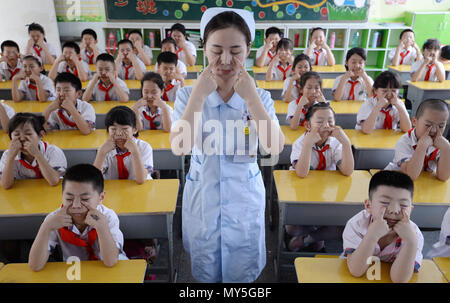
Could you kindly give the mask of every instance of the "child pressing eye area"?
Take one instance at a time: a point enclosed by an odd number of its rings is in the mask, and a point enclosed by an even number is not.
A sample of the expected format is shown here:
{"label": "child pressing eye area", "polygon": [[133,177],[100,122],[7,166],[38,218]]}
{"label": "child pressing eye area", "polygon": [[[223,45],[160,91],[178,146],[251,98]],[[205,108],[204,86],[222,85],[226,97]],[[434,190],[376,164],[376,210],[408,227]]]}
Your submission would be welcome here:
{"label": "child pressing eye area", "polygon": [[107,75],[109,73],[114,72],[114,68],[112,63],[111,62],[103,61],[99,61],[96,63],[97,73],[98,73],[101,80],[109,80],[109,79]]}
{"label": "child pressing eye area", "polygon": [[64,186],[63,197],[63,204],[68,204],[70,205],[67,210],[67,213],[72,216],[73,222],[79,224],[84,223],[84,220],[89,209],[84,205],[89,205],[95,209],[102,201],[101,195],[94,189],[92,184],[87,182],[83,182],[67,181]]}
{"label": "child pressing eye area", "polygon": [[309,131],[314,128],[319,129],[319,133],[324,143],[331,134],[335,125],[335,121],[334,114],[332,110],[328,108],[321,109],[316,110],[310,120],[306,125],[306,129]]}
{"label": "child pressing eye area", "polygon": [[414,127],[415,125],[415,130],[417,138],[419,139],[426,134],[427,130],[430,129],[429,135],[433,140],[440,133],[442,134],[447,124],[448,117],[449,115],[448,111],[440,111],[428,108],[430,109],[426,109],[423,113],[418,119],[414,118],[412,120]]}
{"label": "child pressing eye area", "polygon": [[114,142],[120,149],[124,149],[125,144],[127,140],[131,139],[136,132],[137,130],[129,125],[121,125],[115,122],[114,123],[114,124],[108,128],[108,133],[110,137],[111,138],[112,138]]}
{"label": "child pressing eye area", "polygon": [[66,99],[71,100],[75,100],[79,98],[81,94],[81,91],[78,95],[76,89],[69,83],[64,83],[58,82],[56,85],[56,95],[58,100],[62,101]]}
{"label": "child pressing eye area", "polygon": [[357,54],[353,54],[346,63],[347,63],[348,69],[353,72],[358,71],[365,68],[365,60]]}
{"label": "child pressing eye area", "polygon": [[[40,136],[35,130],[31,124],[32,123],[24,123],[15,128],[11,134],[11,139],[19,139],[22,144],[26,141],[32,142],[33,144],[37,145],[41,137]],[[20,150],[23,151],[23,148]]]}
{"label": "child pressing eye area", "polygon": [[376,95],[387,99],[390,103],[391,102],[399,97],[398,96],[399,89],[395,88],[378,88],[374,90],[374,91]]}
{"label": "child pressing eye area", "polygon": [[311,78],[306,81],[306,82],[303,88],[302,89],[302,94],[311,102],[313,102],[320,99],[321,95],[321,86],[319,81],[315,78]]}
{"label": "child pressing eye area", "polygon": [[157,84],[152,81],[144,81],[142,89],[143,98],[147,100],[148,107],[153,105],[153,101],[157,99],[160,99],[162,95],[162,91]]}
{"label": "child pressing eye area", "polygon": [[32,74],[39,75],[42,69],[34,60],[30,59],[26,60],[24,60],[23,65],[23,69],[26,76],[26,77],[30,77]]}
{"label": "child pressing eye area", "polygon": [[295,68],[295,72],[300,74],[301,75],[302,75],[307,72],[310,71],[310,65],[308,61],[306,60],[302,60],[296,64]]}

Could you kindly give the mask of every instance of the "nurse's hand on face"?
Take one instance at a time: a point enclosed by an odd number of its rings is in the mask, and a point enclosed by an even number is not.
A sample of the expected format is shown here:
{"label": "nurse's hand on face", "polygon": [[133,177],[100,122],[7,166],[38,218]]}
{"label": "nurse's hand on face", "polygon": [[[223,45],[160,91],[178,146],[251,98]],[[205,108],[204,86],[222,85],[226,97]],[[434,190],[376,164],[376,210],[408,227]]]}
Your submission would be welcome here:
{"label": "nurse's hand on face", "polygon": [[233,69],[237,71],[237,78],[235,83],[233,87],[236,93],[238,93],[246,102],[258,100],[256,97],[257,95],[255,81],[248,73],[245,69],[244,65],[240,62],[238,58],[233,57],[231,62]]}
{"label": "nurse's hand on face", "polygon": [[214,71],[217,67],[221,56],[217,56],[203,71],[197,79],[194,86],[192,93],[199,97],[192,100],[197,100],[202,103],[206,98],[210,94],[217,89],[217,81],[215,76]]}

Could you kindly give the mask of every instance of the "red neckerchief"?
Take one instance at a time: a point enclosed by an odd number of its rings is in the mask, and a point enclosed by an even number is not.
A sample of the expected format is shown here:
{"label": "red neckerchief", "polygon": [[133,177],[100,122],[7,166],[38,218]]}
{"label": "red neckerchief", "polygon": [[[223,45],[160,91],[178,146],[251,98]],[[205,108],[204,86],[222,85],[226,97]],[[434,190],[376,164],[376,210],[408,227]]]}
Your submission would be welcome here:
{"label": "red neckerchief", "polygon": [[34,45],[33,48],[37,54],[39,58],[40,56],[41,58],[41,54],[42,48],[40,46],[36,45]]}
{"label": "red neckerchief", "polygon": [[405,57],[411,52],[409,50],[405,51],[407,50],[404,51],[400,53],[401,60],[399,64],[402,65],[403,62]]}
{"label": "red neckerchief", "polygon": [[324,152],[330,148],[329,144],[326,144],[322,149],[318,149],[314,148],[315,151],[318,152],[319,156],[319,163],[316,169],[317,170],[325,170],[326,168],[326,159],[324,155]]}
{"label": "red neckerchief", "polygon": [[392,129],[392,121],[393,123],[392,116],[390,114],[390,108],[386,110],[383,108],[379,111],[384,114],[385,114],[384,124],[383,125],[383,129]]}
{"label": "red neckerchief", "polygon": [[153,118],[147,114],[145,110],[141,113],[143,113],[144,118],[148,120],[150,124],[150,129],[152,130],[156,130],[157,128],[157,127],[154,122],[155,119],[159,116],[161,115],[158,112]]}
{"label": "red neckerchief", "polygon": [[314,65],[318,65],[318,61],[320,54],[322,51],[322,49],[317,50],[319,51],[315,51],[315,50],[313,51],[316,56],[316,60]]}
{"label": "red neckerchief", "polygon": [[67,63],[66,68],[66,72],[71,73],[77,77],[78,77],[78,72],[76,67],[74,67],[73,71],[69,66]]}
{"label": "red neckerchief", "polygon": [[[425,155],[424,160],[423,170],[426,171],[428,170],[428,165],[429,161],[435,160],[439,151],[439,149],[435,149],[429,156]],[[415,129],[413,128],[408,131],[409,138],[410,136],[410,139],[412,135],[412,131]],[[417,145],[414,145],[412,146],[414,150],[416,149]]]}
{"label": "red neckerchief", "polygon": [[273,56],[270,51],[270,49],[267,53],[267,55],[268,55],[270,59],[269,63],[272,61],[275,56],[275,53]]}
{"label": "red neckerchief", "polygon": [[62,122],[68,126],[73,127],[77,127],[76,123],[71,122],[64,114],[63,110],[61,109],[60,108],[57,112],[58,115]]}
{"label": "red neckerchief", "polygon": [[128,66],[123,63],[123,66],[125,70],[125,80],[129,80],[129,71],[133,66],[132,64],[128,65]]}
{"label": "red neckerchief", "polygon": [[426,66],[428,69],[426,73],[424,81],[429,81],[430,75],[431,75],[431,71],[434,66],[434,64],[429,64]]}
{"label": "red neckerchief", "polygon": [[281,80],[285,80],[286,78],[286,74],[289,70],[291,67],[291,66],[289,63],[285,70],[284,68],[283,68],[280,63],[277,66],[278,69],[282,72],[283,72],[283,79]]}
{"label": "red neckerchief", "polygon": [[[37,179],[41,179],[42,177],[42,175],[39,168],[39,164],[37,162],[36,166],[33,166],[24,160],[22,159],[19,160],[19,161],[21,165],[28,169],[30,169],[34,171]],[[42,141],[44,145],[44,151],[46,151],[47,147],[47,143],[43,141]]]}
{"label": "red neckerchief", "polygon": [[175,85],[174,86],[171,82],[167,87],[164,88],[163,93],[162,99],[165,101],[171,101],[168,98],[167,92],[171,90]]}
{"label": "red neckerchief", "polygon": [[99,81],[98,87],[100,90],[105,92],[106,93],[105,96],[105,101],[110,101],[111,99],[109,95],[109,91],[111,90],[114,85],[114,84],[111,83],[109,87],[107,88],[100,82]]}
{"label": "red neckerchief", "polygon": [[179,60],[180,57],[180,54],[183,50],[183,48],[180,48],[176,53],[176,54]]}
{"label": "red neckerchief", "polygon": [[356,84],[360,82],[358,80],[354,81],[353,82],[350,78],[348,81],[349,84],[350,82],[351,86],[349,93],[348,100],[355,100],[355,96],[354,91]]}
{"label": "red neckerchief", "polygon": [[89,255],[89,260],[98,260],[100,259],[96,256],[92,247],[98,237],[98,235],[95,229],[90,230],[88,233],[88,241],[85,241],[79,238],[79,236],[72,231],[70,230],[66,227],[59,229],[61,240],[70,244],[80,247],[85,247]]}
{"label": "red neckerchief", "polygon": [[92,55],[88,55],[90,54],[88,52],[86,48],[85,50],[85,54],[86,56],[89,60],[89,64],[94,64],[94,60],[93,62],[94,56],[96,54],[92,53]]}
{"label": "red neckerchief", "polygon": [[19,72],[20,72],[21,69],[16,67],[14,70],[13,72],[13,70],[9,68],[9,67],[8,65],[8,70],[10,73],[10,79],[11,79]]}
{"label": "red neckerchief", "polygon": [[124,163],[124,161],[123,159],[131,154],[129,151],[121,155],[117,153],[116,155],[119,178],[120,179],[128,179],[129,175],[129,173]]}
{"label": "red neckerchief", "polygon": [[36,86],[30,82],[28,85],[28,88],[34,90],[36,95],[36,100],[39,101],[38,90],[37,86]]}

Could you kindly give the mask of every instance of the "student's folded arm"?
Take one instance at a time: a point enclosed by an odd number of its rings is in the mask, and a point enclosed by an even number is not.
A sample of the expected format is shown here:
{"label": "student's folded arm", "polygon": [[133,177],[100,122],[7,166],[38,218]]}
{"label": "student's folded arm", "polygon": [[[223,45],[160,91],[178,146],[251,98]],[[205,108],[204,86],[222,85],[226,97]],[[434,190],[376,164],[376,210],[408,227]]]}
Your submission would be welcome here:
{"label": "student's folded arm", "polygon": [[141,67],[138,62],[136,57],[133,57],[132,62],[134,68],[135,74],[137,80],[142,80],[142,79],[144,75],[145,70],[144,68],[144,72],[141,68]]}
{"label": "student's folded arm", "polygon": [[8,133],[8,130],[9,118],[4,107],[1,104],[0,107],[0,123],[2,128],[4,132]]}
{"label": "student's folded arm", "polygon": [[365,274],[369,266],[367,262],[368,257],[372,256],[376,246],[378,240],[373,238],[368,234],[366,234],[361,242],[357,248],[352,253],[347,255],[347,262],[348,268],[351,274],[356,277],[360,277]]}
{"label": "student's folded arm", "polygon": [[99,246],[103,261],[104,265],[108,267],[112,267],[118,262],[119,250],[111,234],[108,224],[105,225],[97,229],[98,233]]}
{"label": "student's folded arm", "polygon": [[1,176],[1,184],[4,189],[10,189],[14,184],[14,158],[8,155],[8,157],[5,162]]}
{"label": "student's folded arm", "polygon": [[418,80],[421,76],[425,69],[426,64],[423,63],[419,68],[417,71],[413,72],[412,71],[411,77],[411,81],[414,82],[418,81]]}
{"label": "student's folded arm", "polygon": [[115,81],[114,85],[117,93],[119,95],[120,101],[124,102],[128,102],[129,100],[129,96],[123,89],[119,84],[118,81]]}
{"label": "student's folded arm", "polygon": [[437,165],[436,175],[439,180],[443,181],[447,181],[450,177],[450,145],[447,140],[445,147],[440,149],[440,157],[438,162]]}
{"label": "student's folded arm", "polygon": [[88,74],[83,67],[82,62],[84,61],[77,61],[75,64],[78,72],[79,78],[81,82],[89,81]]}
{"label": "student's folded arm", "polygon": [[14,102],[18,102],[22,100],[24,98],[24,94],[18,89],[18,80],[17,78],[13,78],[12,85],[12,98]]}
{"label": "student's folded arm", "polygon": [[48,77],[53,81],[55,81],[56,76],[57,78],[58,72],[59,64],[55,64],[57,63],[53,64],[49,72]]}
{"label": "student's folded arm", "polygon": [[331,50],[330,48],[326,48],[327,56],[327,62],[329,66],[331,66],[335,65],[335,59],[334,55]]}
{"label": "student's folded arm", "polygon": [[343,143],[342,146],[342,157],[341,162],[338,168],[342,174],[346,176],[350,176],[353,173],[354,169],[354,160],[351,147],[351,143],[349,142],[347,143]]}
{"label": "student's folded arm", "polygon": [[439,82],[444,82],[445,80],[445,70],[443,64],[439,62],[436,62],[435,67],[436,67],[435,71]]}
{"label": "student's folded arm", "polygon": [[60,173],[52,168],[49,163],[45,158],[42,153],[39,153],[37,157],[36,158],[39,165],[39,168],[42,174],[42,175],[51,186],[55,186],[59,183],[60,177]]}
{"label": "student's folded arm", "polygon": [[43,269],[47,262],[50,255],[49,249],[49,243],[51,230],[47,226],[46,221],[44,221],[41,226],[35,239],[33,243],[30,251],[28,264],[30,268],[34,271],[39,271]]}
{"label": "student's folded arm", "polygon": [[91,133],[92,131],[92,127],[78,111],[75,111],[71,113],[72,117],[73,117],[78,128],[83,135],[87,135]]}
{"label": "student's folded arm", "polygon": [[415,260],[417,248],[417,242],[413,243],[409,243],[405,241],[402,241],[401,249],[395,260],[392,265],[390,271],[390,276],[393,283],[407,283],[411,278],[414,271]]}
{"label": "student's folded arm", "polygon": [[399,124],[400,128],[403,132],[407,132],[410,128],[411,130],[411,123],[410,118],[405,106],[402,101],[398,101],[400,102],[400,105],[396,107],[399,113],[399,116],[400,119]]}
{"label": "student's folded arm", "polygon": [[341,100],[344,92],[345,84],[347,81],[345,79],[341,78],[337,87],[335,91],[333,92],[334,100]]}
{"label": "student's folded arm", "polygon": [[421,148],[418,144],[418,146],[414,152],[413,156],[407,161],[401,164],[401,168],[402,172],[408,175],[412,180],[416,180],[419,176],[423,169],[423,160],[426,154],[426,149]]}
{"label": "student's folded arm", "polygon": [[170,132],[172,124],[171,118],[171,114],[169,109],[169,105],[166,105],[165,108],[162,108],[162,116],[163,130],[166,132]]}

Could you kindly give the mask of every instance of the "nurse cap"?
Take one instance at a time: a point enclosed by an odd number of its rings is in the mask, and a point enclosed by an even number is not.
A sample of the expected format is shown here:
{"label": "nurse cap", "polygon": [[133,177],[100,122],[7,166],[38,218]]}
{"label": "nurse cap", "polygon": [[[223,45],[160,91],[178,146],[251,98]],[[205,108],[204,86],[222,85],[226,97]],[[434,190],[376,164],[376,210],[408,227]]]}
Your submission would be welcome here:
{"label": "nurse cap", "polygon": [[253,12],[241,9],[237,9],[217,7],[208,8],[202,16],[200,24],[200,28],[201,38],[204,39],[204,31],[207,25],[211,20],[213,18],[217,15],[224,12],[231,11],[236,13],[243,18],[247,25],[250,31],[251,37],[251,41],[253,41],[255,36],[255,21],[253,16]]}

